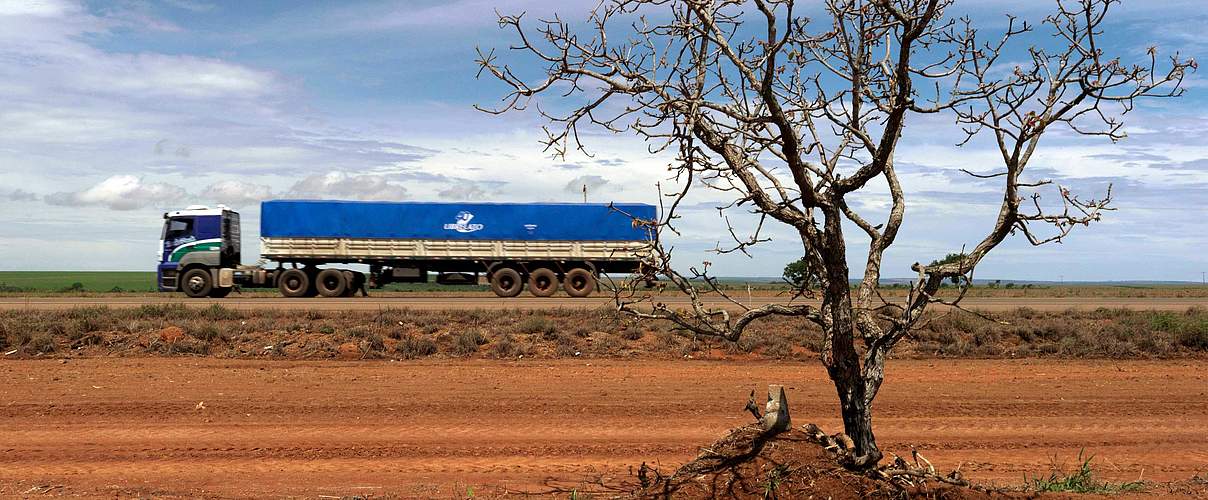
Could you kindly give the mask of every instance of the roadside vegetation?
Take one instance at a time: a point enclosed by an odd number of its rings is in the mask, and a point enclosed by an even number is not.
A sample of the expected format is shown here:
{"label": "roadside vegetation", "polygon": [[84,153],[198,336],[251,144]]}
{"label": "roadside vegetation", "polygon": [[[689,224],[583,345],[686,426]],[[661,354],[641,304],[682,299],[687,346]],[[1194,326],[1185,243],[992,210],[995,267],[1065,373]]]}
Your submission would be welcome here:
{"label": "roadside vegetation", "polygon": [[[637,322],[610,309],[495,310],[245,311],[220,305],[202,306],[167,304],[125,308],[86,307],[60,311],[0,311],[0,346],[5,358],[81,356],[211,356],[228,358],[275,357],[294,359],[349,359],[502,358],[643,357],[647,358],[816,360],[823,334],[811,325],[788,318],[759,319],[738,342],[693,337],[661,321]],[[1045,312],[1023,308],[986,318],[964,312],[936,313],[894,353],[898,358],[1148,358],[1199,357],[1208,354],[1208,309],[1194,308],[1179,312],[1106,309]]]}
{"label": "roadside vegetation", "polygon": [[1085,450],[1079,452],[1077,459],[1077,468],[1072,471],[1067,471],[1064,466],[1058,465],[1055,459],[1052,471],[1045,477],[1026,478],[1026,486],[1029,490],[1041,493],[1063,493],[1096,494],[1104,495],[1121,493],[1140,492],[1145,490],[1146,484],[1141,480],[1117,483],[1101,480],[1096,477],[1093,461],[1093,456],[1084,456]]}

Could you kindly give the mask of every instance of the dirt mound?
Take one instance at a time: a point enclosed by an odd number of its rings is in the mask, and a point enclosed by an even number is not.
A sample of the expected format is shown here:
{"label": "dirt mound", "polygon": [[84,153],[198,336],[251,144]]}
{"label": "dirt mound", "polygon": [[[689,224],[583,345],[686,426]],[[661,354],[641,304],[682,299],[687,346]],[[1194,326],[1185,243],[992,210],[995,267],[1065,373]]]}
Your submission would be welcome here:
{"label": "dirt mound", "polygon": [[728,435],[704,449],[698,457],[682,466],[668,477],[644,468],[639,473],[639,479],[648,486],[639,494],[639,498],[826,498],[830,499],[901,498],[968,499],[1001,498],[1005,496],[952,485],[921,482],[912,486],[904,486],[850,471],[839,464],[835,454],[823,448],[805,431],[794,429],[769,437],[755,424],[733,430]]}

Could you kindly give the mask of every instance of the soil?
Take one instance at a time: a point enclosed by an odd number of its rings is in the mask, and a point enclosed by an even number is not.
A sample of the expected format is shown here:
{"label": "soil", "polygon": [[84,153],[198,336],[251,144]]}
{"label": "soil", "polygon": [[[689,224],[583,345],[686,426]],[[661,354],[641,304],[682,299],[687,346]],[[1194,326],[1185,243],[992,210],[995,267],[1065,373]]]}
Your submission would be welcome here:
{"label": "soil", "polygon": [[[707,445],[752,419],[742,408],[750,391],[774,383],[786,384],[794,423],[814,422],[828,430],[841,429],[833,389],[817,362],[795,363],[626,360],[302,361],[223,360],[198,358],[3,360],[0,371],[0,496],[56,495],[190,497],[329,496],[462,498],[524,493],[557,495],[631,486],[641,463],[673,472]],[[1054,462],[1071,469],[1080,450],[1094,456],[1095,472],[1108,481],[1179,481],[1150,486],[1152,494],[1208,494],[1200,479],[1208,470],[1208,370],[1205,361],[943,360],[894,360],[887,367],[887,382],[877,400],[875,424],[883,451],[907,456],[914,447],[944,472],[959,466],[965,478],[987,485],[1020,487],[1026,475],[1048,474]]]}
{"label": "soil", "polygon": [[738,428],[708,447],[695,459],[685,464],[668,476],[646,472],[640,476],[640,497],[646,499],[722,498],[759,499],[824,498],[834,500],[932,498],[953,499],[984,499],[1008,495],[993,495],[968,487],[950,484],[934,479],[898,484],[849,471],[839,464],[834,453],[829,452],[800,429],[792,429],[776,434],[766,434],[757,423]]}

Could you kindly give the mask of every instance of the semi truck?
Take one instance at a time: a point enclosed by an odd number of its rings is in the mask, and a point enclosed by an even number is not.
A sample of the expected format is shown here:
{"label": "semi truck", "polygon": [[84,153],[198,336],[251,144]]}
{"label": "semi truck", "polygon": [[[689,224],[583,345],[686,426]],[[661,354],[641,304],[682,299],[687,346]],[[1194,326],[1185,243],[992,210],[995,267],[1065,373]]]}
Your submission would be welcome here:
{"label": "semi truck", "polygon": [[260,203],[260,265],[242,265],[240,214],[225,206],[193,206],[164,214],[157,278],[160,292],[182,292],[191,298],[222,298],[237,288],[277,288],[284,297],[346,297],[391,283],[471,284],[485,282],[498,297],[517,297],[525,288],[536,297],[554,296],[560,288],[570,297],[585,297],[594,292],[601,274],[634,272],[651,250],[651,221],[656,219],[656,207],[647,204],[533,203],[454,203],[309,200],[273,200]]}

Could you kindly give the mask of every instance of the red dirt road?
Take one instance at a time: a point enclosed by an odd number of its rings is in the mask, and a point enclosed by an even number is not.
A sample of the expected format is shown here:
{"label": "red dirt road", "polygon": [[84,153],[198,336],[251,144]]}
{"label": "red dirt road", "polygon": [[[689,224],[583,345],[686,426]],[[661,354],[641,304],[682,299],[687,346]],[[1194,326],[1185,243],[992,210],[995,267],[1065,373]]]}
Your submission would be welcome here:
{"label": "red dirt road", "polygon": [[[831,432],[839,430],[834,393],[817,364],[613,360],[412,362],[277,362],[178,359],[97,359],[0,361],[0,495],[47,494],[190,496],[358,495],[450,498],[513,489],[541,490],[546,481],[572,487],[589,476],[626,477],[626,469],[644,461],[671,469],[731,428],[751,418],[740,409],[750,389],[772,382],[786,382],[795,423],[817,422]],[[1071,465],[1081,447],[1096,456],[1099,471],[1114,479],[1182,480],[1208,470],[1208,366],[1205,361],[896,360],[888,366],[888,381],[876,403],[878,436],[884,450],[906,455],[914,445],[943,470],[958,465],[972,479],[1019,485],[1025,473],[1045,473],[1054,454]]]}

